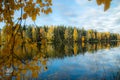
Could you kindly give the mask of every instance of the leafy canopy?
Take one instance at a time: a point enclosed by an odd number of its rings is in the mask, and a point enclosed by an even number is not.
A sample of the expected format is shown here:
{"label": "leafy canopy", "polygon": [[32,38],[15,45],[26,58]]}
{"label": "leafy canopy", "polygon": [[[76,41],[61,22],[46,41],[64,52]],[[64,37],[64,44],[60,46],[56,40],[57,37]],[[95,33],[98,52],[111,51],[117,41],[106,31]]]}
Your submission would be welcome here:
{"label": "leafy canopy", "polygon": [[14,20],[13,22],[15,15],[16,11],[19,11],[20,12],[20,16],[19,17],[17,16],[19,20],[25,19],[29,17],[32,18],[33,21],[35,21],[37,16],[41,14],[39,13],[42,13],[47,14],[52,12],[51,5],[52,7],[52,0],[0,0],[0,22],[4,22],[8,25],[12,25],[14,24]]}

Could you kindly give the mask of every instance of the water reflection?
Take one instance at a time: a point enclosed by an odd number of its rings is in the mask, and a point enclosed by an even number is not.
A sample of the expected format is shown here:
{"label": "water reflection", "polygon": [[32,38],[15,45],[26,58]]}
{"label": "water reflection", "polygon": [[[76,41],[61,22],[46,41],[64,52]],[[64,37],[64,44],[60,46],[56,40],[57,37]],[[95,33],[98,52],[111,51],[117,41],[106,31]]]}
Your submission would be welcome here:
{"label": "water reflection", "polygon": [[[120,44],[120,42],[113,42],[109,43],[82,43],[62,44],[47,44],[41,45],[38,43],[28,47],[28,43],[23,46],[15,50],[15,53],[9,55],[2,51],[4,51],[1,46],[0,61],[0,79],[15,80],[22,80],[27,79],[25,80],[38,79],[51,79],[49,80],[58,79],[76,79],[80,80],[89,79],[107,79],[109,80],[120,79],[120,65],[117,64],[119,64],[120,64],[120,55],[118,54],[119,48],[115,50],[114,51],[114,47],[118,47]],[[105,61],[107,61],[107,63],[102,63]],[[111,68],[114,70],[109,70],[107,69],[111,69]],[[114,56],[113,53],[113,52],[115,52]],[[116,64],[119,65],[117,67]],[[107,70],[107,72],[104,71]],[[117,55],[117,59],[116,57]],[[109,64],[109,68],[108,66]]]}

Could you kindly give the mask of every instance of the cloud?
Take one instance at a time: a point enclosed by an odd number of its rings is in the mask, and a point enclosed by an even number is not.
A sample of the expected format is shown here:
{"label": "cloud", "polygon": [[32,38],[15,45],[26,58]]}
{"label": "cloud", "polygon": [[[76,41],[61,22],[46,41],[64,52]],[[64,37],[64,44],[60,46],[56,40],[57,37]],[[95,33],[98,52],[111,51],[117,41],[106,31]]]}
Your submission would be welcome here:
{"label": "cloud", "polygon": [[75,0],[77,4],[79,4],[81,6],[88,4],[89,1],[87,0]]}
{"label": "cloud", "polygon": [[99,6],[97,5],[95,0],[90,1],[86,0],[73,0],[75,1],[71,0],[72,1],[66,0],[53,0],[53,4],[52,9],[53,9],[53,13],[48,16],[45,15],[38,18],[39,19],[35,22],[39,25],[61,25],[72,26],[81,27],[79,28],[84,27],[86,29],[96,29],[98,31],[102,32],[107,31],[112,32],[116,32],[120,33],[120,22],[119,24],[120,20],[120,11],[119,13],[120,9],[120,6],[117,4],[119,1],[118,2],[114,0],[111,4],[111,8],[105,12],[104,11],[104,6]]}
{"label": "cloud", "polygon": [[[120,20],[120,19],[119,15],[120,17],[120,11],[119,13],[120,9],[120,6],[117,6],[113,8],[110,8],[108,11],[104,12],[103,10],[103,6],[98,7],[94,6],[95,7],[91,6],[93,7],[85,7],[84,10],[79,11],[75,12],[77,11],[72,12],[66,11],[65,14],[67,14],[62,16],[70,16],[65,20],[68,20],[70,24],[75,24],[73,25],[81,27],[84,26],[85,29],[97,29],[95,30],[100,31],[104,32],[102,31],[107,31],[116,33],[116,32],[120,33],[120,29],[119,29],[120,27],[120,22],[119,24]],[[81,2],[81,0],[76,0],[77,2]]]}
{"label": "cloud", "polygon": [[[120,22],[119,24],[120,16],[119,18],[120,14],[120,11],[119,13],[120,9],[120,5],[119,7],[115,8],[110,11],[109,11],[104,14],[103,12],[102,14],[98,13],[100,15],[97,15],[97,19],[95,16],[90,16],[93,17],[90,23],[89,22],[90,25],[87,24],[89,23],[85,23],[88,28],[89,25],[89,28],[91,24],[95,24],[92,26],[99,31],[101,31],[99,29],[101,28],[102,31],[105,31],[116,32],[120,33],[119,27],[120,29]],[[115,12],[112,12],[113,11]]]}

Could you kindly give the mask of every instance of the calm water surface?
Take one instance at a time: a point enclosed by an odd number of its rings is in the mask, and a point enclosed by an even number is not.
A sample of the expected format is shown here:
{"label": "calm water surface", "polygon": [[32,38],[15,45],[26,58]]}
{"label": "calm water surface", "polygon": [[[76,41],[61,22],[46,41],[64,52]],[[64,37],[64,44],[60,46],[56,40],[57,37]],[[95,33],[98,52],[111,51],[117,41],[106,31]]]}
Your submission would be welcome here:
{"label": "calm water surface", "polygon": [[63,58],[57,58],[53,59],[49,58],[47,64],[48,69],[47,71],[43,71],[40,75],[39,73],[39,79],[43,79],[56,80],[54,79],[61,80],[71,79],[74,80],[102,80],[100,79],[104,80],[105,79],[112,80],[117,79],[114,77],[120,76],[120,47],[119,48],[115,48],[108,50],[98,50],[100,51],[93,53],[95,54],[92,54],[88,52],[87,52],[83,55],[80,54],[75,56],[74,55],[70,57],[67,57],[67,56]]}
{"label": "calm water surface", "polygon": [[[81,45],[74,43],[73,46],[63,44],[59,46],[60,45],[55,45],[49,44],[45,46],[40,45],[37,51],[31,50],[30,49],[31,53],[32,54],[28,53],[22,55],[18,55],[21,57],[16,57],[15,55],[9,56],[8,59],[10,57],[11,63],[7,62],[7,59],[3,64],[2,61],[1,61],[0,68],[0,79],[6,80],[10,79],[11,80],[120,80],[120,47],[116,46],[116,47],[109,44],[105,44],[102,46],[101,44],[97,45],[98,44],[86,45],[84,46],[83,44]],[[2,60],[3,59],[1,58],[0,60]]]}

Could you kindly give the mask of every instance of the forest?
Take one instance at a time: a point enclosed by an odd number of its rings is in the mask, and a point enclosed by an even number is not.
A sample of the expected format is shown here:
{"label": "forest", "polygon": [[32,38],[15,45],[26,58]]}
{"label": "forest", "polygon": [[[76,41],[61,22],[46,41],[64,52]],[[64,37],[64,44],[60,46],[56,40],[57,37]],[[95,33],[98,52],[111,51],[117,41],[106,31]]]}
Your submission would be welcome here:
{"label": "forest", "polygon": [[[86,42],[90,42],[88,43],[92,42],[93,43],[104,42],[119,41],[120,39],[120,34],[116,33],[104,32],[97,32],[97,31],[92,29],[88,30],[83,29],[85,28],[78,28],[70,26],[69,27],[65,26],[39,26],[35,27],[31,25],[29,26],[25,26],[20,28],[22,29],[18,32],[16,31],[13,33],[17,32],[16,37],[19,37],[23,38],[30,43],[35,42],[42,44],[49,43],[68,43],[79,42],[77,43]],[[4,27],[1,31],[1,35],[5,35],[1,37],[1,40],[3,44],[7,42],[10,37],[10,35],[9,35],[11,31],[7,29],[10,27]],[[8,33],[3,33],[6,31]],[[18,39],[20,38],[16,38]]]}

